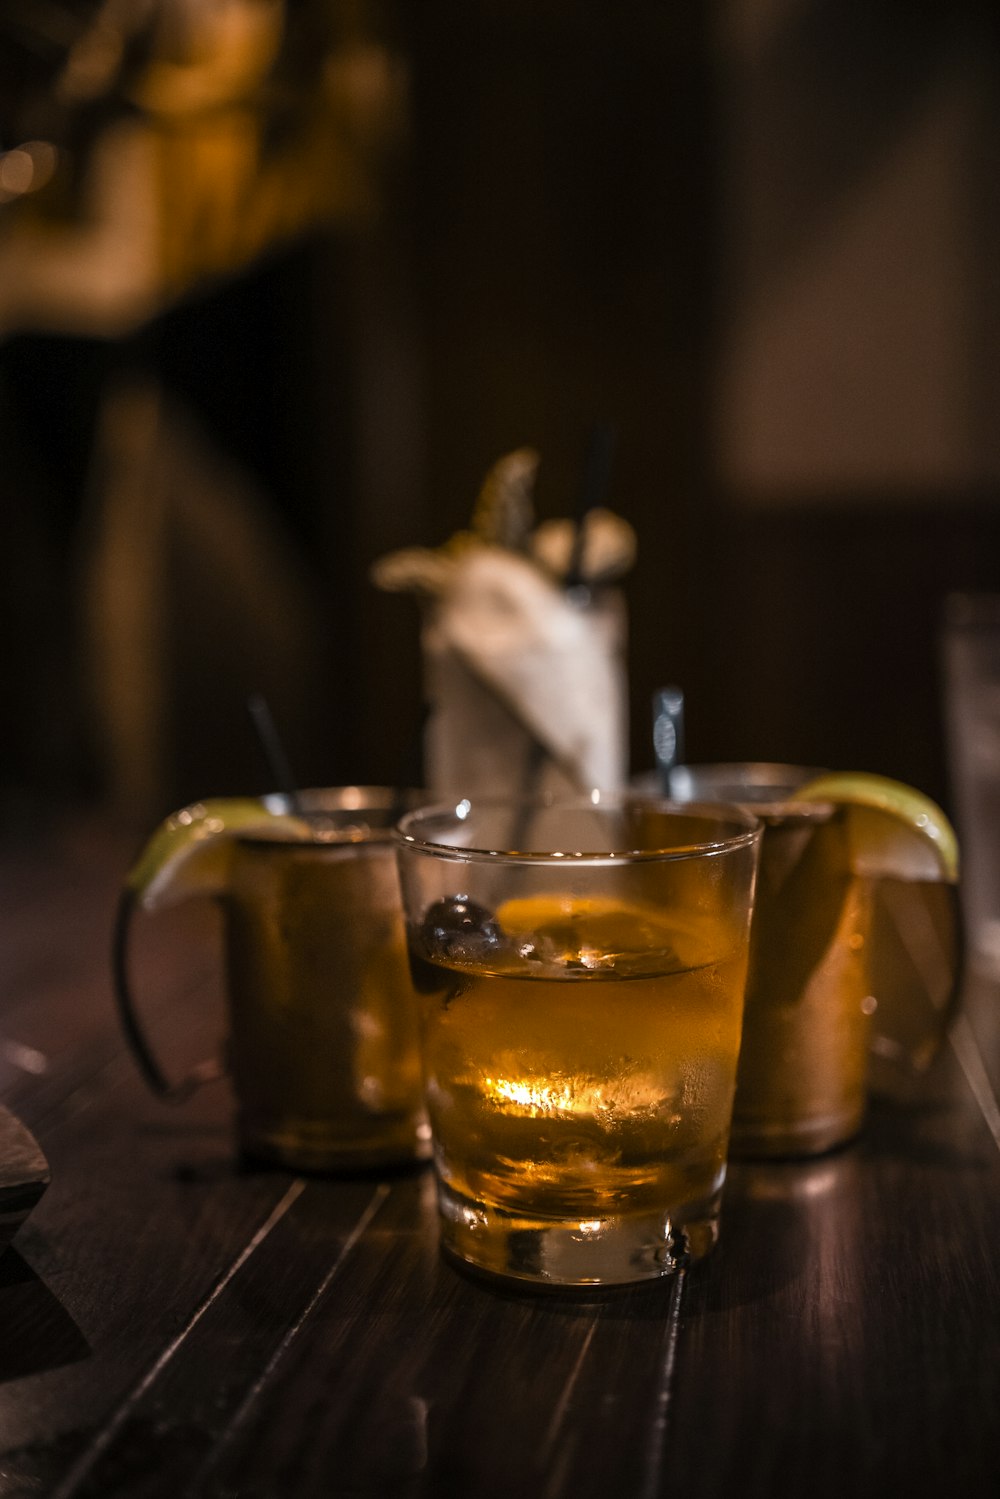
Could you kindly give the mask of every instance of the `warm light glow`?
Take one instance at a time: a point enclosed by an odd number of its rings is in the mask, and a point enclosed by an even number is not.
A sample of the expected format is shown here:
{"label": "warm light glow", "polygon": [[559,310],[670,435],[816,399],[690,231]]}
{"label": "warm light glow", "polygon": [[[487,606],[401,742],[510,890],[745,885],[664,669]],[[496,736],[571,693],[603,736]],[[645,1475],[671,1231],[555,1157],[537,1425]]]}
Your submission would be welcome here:
{"label": "warm light glow", "polygon": [[34,169],[32,159],[28,152],[23,149],[13,149],[0,156],[0,187],[6,194],[13,195],[23,194],[30,188],[34,174]]}
{"label": "warm light glow", "polygon": [[603,1107],[602,1091],[600,1087],[578,1089],[568,1082],[553,1083],[505,1078],[486,1078],[486,1087],[499,1105],[510,1104],[534,1117],[586,1112],[593,1114]]}
{"label": "warm light glow", "polygon": [[631,1074],[612,1079],[599,1079],[582,1075],[543,1078],[505,1077],[486,1077],[483,1081],[484,1092],[494,1107],[507,1114],[522,1115],[532,1118],[596,1118],[613,1116],[661,1115],[671,1102],[661,1081],[647,1076]]}

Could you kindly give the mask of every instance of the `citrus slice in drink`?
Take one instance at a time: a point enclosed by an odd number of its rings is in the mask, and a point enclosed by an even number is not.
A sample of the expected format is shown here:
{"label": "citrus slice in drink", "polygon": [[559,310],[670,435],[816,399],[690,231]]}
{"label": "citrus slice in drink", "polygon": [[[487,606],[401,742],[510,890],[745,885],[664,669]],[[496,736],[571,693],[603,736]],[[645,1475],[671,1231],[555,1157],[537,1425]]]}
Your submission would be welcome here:
{"label": "citrus slice in drink", "polygon": [[728,951],[726,932],[707,915],[688,912],[681,919],[676,912],[650,903],[632,900],[627,903],[597,896],[555,895],[544,894],[510,899],[499,906],[496,915],[500,928],[522,956],[556,972],[572,971],[577,977],[590,974],[623,978],[665,974],[704,966],[720,958],[720,949]]}
{"label": "citrus slice in drink", "polygon": [[606,966],[619,956],[669,946],[669,934],[660,911],[593,897],[579,897],[566,894],[520,897],[505,901],[498,910],[497,919],[504,931],[512,935],[530,933],[545,938],[556,952],[594,954],[595,966]]}
{"label": "citrus slice in drink", "polygon": [[959,1004],[964,955],[963,927],[958,895],[959,849],[954,829],[943,810],[922,792],[903,783],[867,772],[827,773],[796,789],[789,801],[833,804],[844,823],[846,855],[852,875],[871,883],[872,899],[869,964],[875,1009],[873,1018],[871,1082],[881,1091],[897,1092],[902,1077],[923,1074],[939,1050]]}
{"label": "citrus slice in drink", "polygon": [[222,893],[227,888],[234,837],[243,833],[280,838],[308,836],[308,825],[304,820],[285,813],[270,812],[262,801],[250,797],[205,799],[170,814],[152,834],[127,876],[126,887],[138,905],[146,911],[158,910],[195,896],[210,896]]}

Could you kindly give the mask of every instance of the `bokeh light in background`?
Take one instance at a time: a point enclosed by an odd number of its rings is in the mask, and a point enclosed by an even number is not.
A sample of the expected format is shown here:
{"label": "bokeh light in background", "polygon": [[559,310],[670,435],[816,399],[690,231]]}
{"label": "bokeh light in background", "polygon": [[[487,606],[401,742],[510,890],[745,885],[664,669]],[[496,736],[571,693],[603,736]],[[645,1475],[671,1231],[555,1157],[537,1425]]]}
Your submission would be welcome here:
{"label": "bokeh light in background", "polygon": [[550,515],[567,513],[591,422],[613,421],[619,434],[611,503],[637,528],[640,558],[629,586],[633,767],[651,765],[649,695],[665,681],[686,687],[690,758],[773,758],[883,770],[946,798],[935,640],[942,596],[954,586],[1000,586],[996,421],[998,78],[995,9],[975,0],[920,10],[889,0],[848,12],[827,0],[732,0],[726,4],[544,0],[50,0],[44,7],[0,0],[0,527],[6,723],[0,774],[8,796],[90,795],[144,821],[185,798],[265,785],[242,703],[251,689],[268,693],[303,781],[391,780],[420,708],[413,601],[380,596],[367,579],[371,560],[398,545],[436,544],[466,522],[481,476],[499,455],[528,442],[543,453],[537,501]]}
{"label": "bokeh light in background", "polygon": [[379,6],[271,0],[107,0],[103,3],[2,8],[8,70],[19,77],[3,127],[0,185],[6,199],[0,254],[0,329],[4,336],[3,414],[13,543],[11,609],[11,779],[59,779],[141,816],[210,784],[244,783],[261,772],[240,706],[251,689],[266,691],[306,775],[328,779],[340,755],[334,715],[350,711],[350,679],[358,666],[338,628],[339,543],[350,534],[351,363],[339,264],[347,244],[377,233],[384,180],[402,138],[406,71],[381,34]]}

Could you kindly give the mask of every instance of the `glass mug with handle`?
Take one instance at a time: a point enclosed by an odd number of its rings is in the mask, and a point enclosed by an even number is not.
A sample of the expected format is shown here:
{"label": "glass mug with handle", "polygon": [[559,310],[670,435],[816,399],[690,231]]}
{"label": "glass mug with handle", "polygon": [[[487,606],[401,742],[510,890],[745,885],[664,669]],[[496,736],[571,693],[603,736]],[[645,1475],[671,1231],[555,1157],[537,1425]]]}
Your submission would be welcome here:
{"label": "glass mug with handle", "polygon": [[285,796],[207,801],[174,813],[150,839],[131,872],[120,897],[114,943],[114,986],[126,1039],[147,1082],[160,1097],[178,1102],[225,1069],[215,1060],[197,1066],[175,1083],[166,1078],[138,1017],[129,969],[129,940],[135,916],[193,897],[215,897],[222,905],[229,1034],[226,1051],[236,1099],[238,1141],[244,1154],[306,1171],[364,1167],[423,1159],[429,1154],[429,1131],[423,1105],[416,1008],[406,955],[392,829],[400,810],[397,795],[386,788],[346,787],[302,792],[294,815]]}
{"label": "glass mug with handle", "polygon": [[592,793],[591,798],[547,803],[483,799],[421,809],[402,818],[396,838],[413,979],[420,996],[425,1083],[434,1142],[442,1247],[450,1257],[487,1275],[546,1287],[609,1285],[662,1277],[711,1248],[717,1234],[741,1027],[759,822],[740,808],[695,805],[681,809]]}
{"label": "glass mug with handle", "polygon": [[861,1130],[870,1091],[898,1092],[922,1077],[940,1048],[959,1001],[962,972],[962,926],[957,889],[958,859],[954,834],[942,810],[915,789],[873,774],[830,774],[791,765],[747,762],[731,764],[675,765],[669,772],[669,793],[682,803],[692,797],[727,797],[755,811],[764,824],[731,1148],[734,1156],[809,1156],[848,1142]]}

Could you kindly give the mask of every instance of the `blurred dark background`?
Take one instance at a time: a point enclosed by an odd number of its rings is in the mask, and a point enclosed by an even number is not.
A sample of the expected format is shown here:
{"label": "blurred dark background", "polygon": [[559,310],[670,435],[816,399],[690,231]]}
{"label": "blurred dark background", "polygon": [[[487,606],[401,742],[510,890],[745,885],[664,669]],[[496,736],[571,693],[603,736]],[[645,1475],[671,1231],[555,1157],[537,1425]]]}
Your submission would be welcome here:
{"label": "blurred dark background", "polygon": [[542,516],[570,513],[592,422],[613,422],[618,439],[610,504],[637,529],[639,561],[627,578],[633,770],[650,766],[650,693],[666,681],[685,687],[689,759],[773,759],[886,772],[949,802],[936,642],[944,597],[954,588],[1000,589],[1000,221],[1000,25],[993,4],[810,0],[600,0],[260,0],[0,3],[0,625],[3,641],[0,788],[7,813],[87,798],[141,823],[195,797],[267,787],[243,703],[250,690],[267,692],[302,782],[385,781],[397,776],[421,706],[416,603],[375,590],[370,563],[395,546],[437,544],[467,523],[482,476],[499,455],[527,443],[542,452],[537,501]]}

